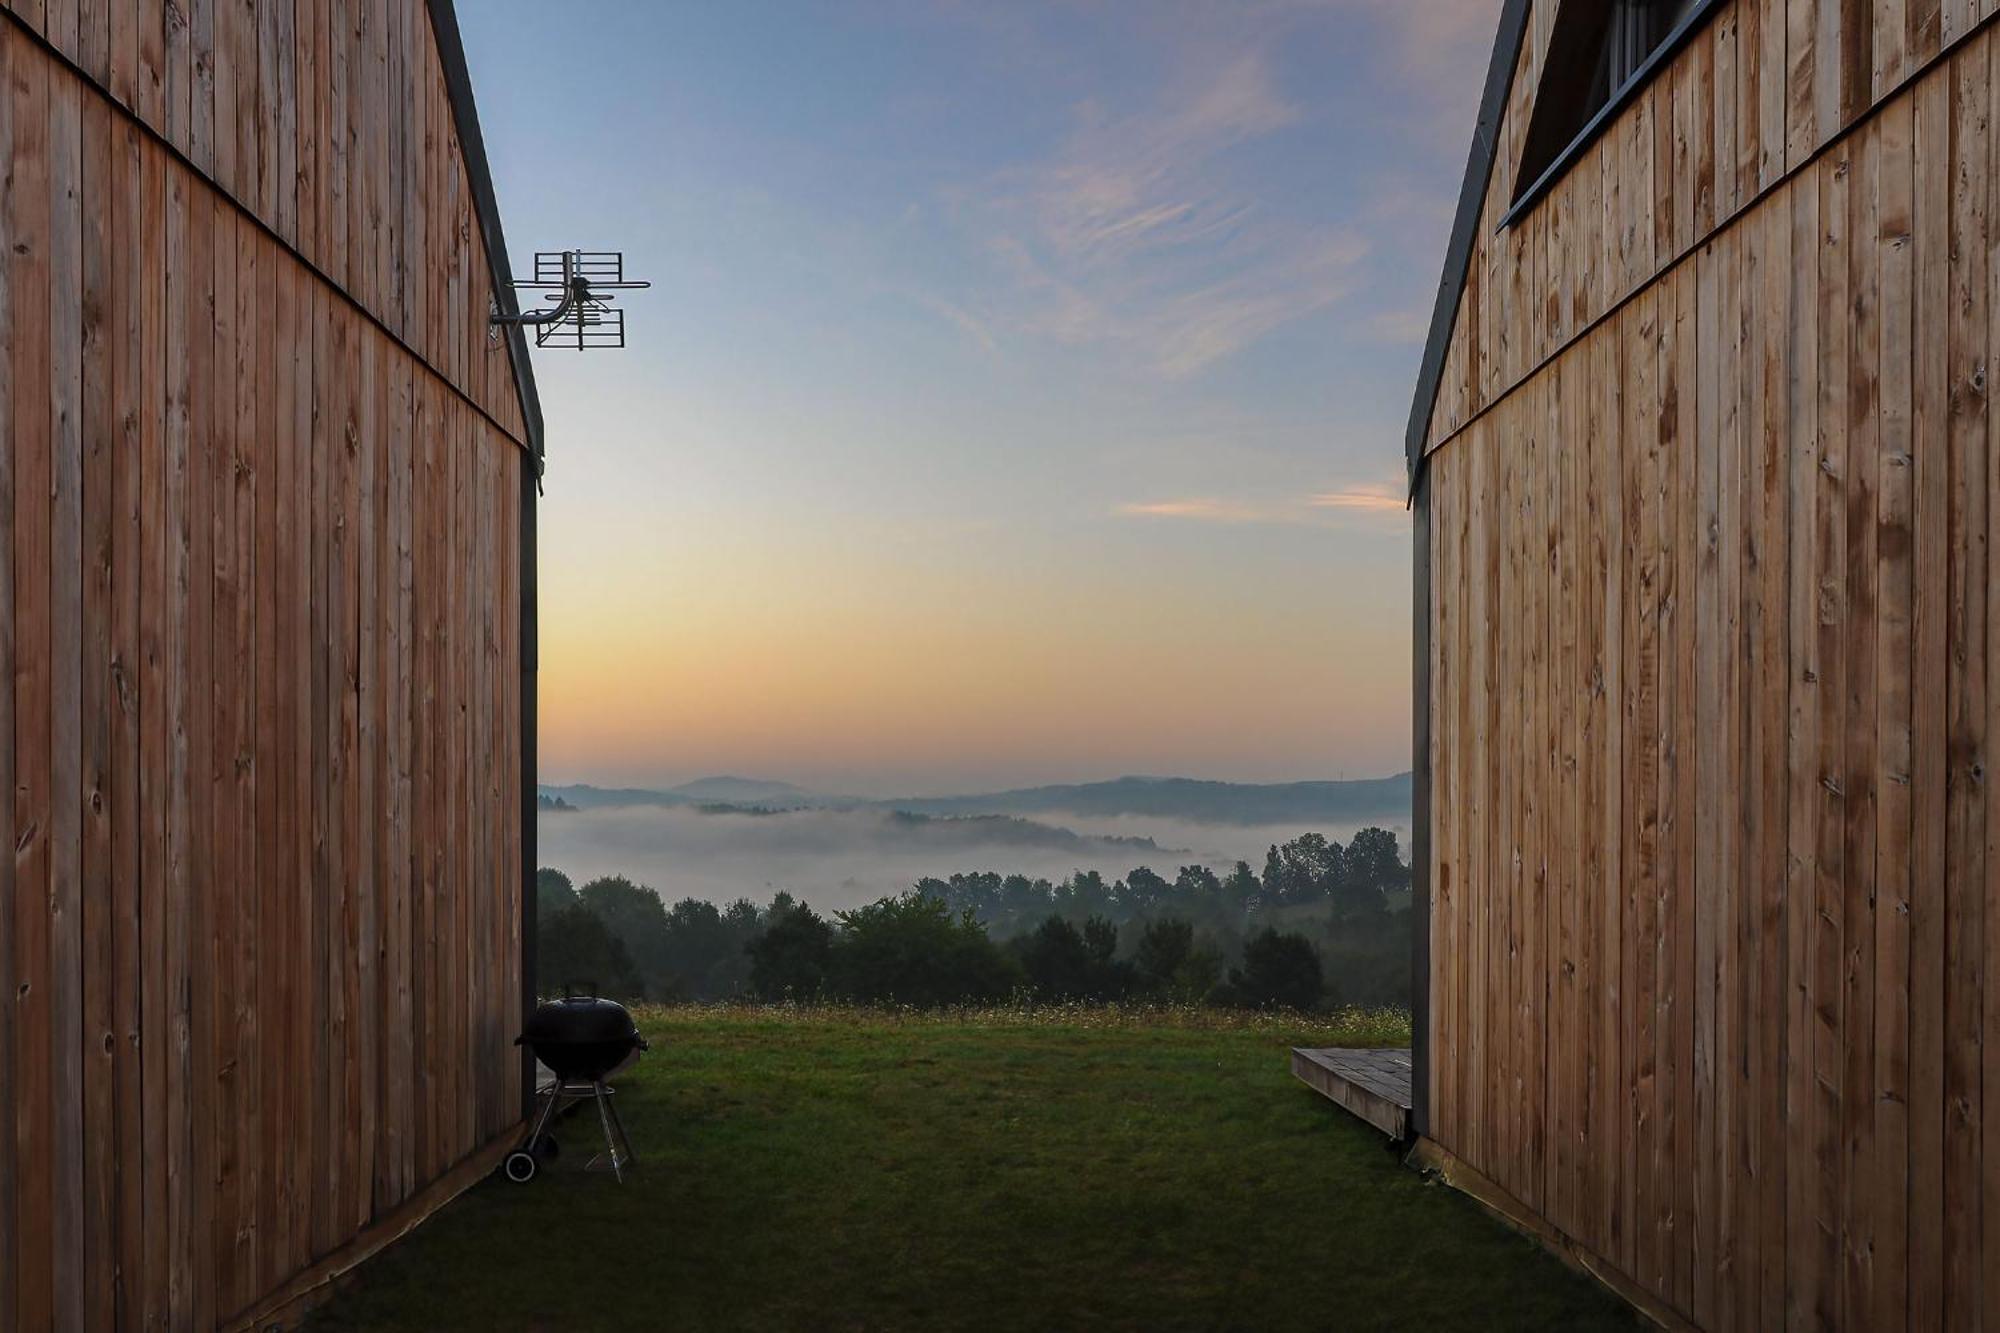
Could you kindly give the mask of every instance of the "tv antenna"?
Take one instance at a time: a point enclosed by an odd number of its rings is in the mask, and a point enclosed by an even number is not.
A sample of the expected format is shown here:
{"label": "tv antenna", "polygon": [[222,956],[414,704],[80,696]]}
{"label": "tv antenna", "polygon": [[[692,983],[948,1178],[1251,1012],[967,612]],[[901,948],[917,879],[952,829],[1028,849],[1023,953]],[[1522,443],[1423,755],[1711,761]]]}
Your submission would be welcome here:
{"label": "tv antenna", "polygon": [[570,347],[578,351],[597,348],[622,348],[625,344],[623,310],[612,305],[612,292],[650,288],[650,282],[625,280],[622,252],[561,251],[536,253],[534,278],[509,282],[515,291],[533,290],[550,306],[509,316],[501,312],[495,304],[490,316],[490,337],[497,339],[503,326],[515,325],[533,328],[536,347]]}

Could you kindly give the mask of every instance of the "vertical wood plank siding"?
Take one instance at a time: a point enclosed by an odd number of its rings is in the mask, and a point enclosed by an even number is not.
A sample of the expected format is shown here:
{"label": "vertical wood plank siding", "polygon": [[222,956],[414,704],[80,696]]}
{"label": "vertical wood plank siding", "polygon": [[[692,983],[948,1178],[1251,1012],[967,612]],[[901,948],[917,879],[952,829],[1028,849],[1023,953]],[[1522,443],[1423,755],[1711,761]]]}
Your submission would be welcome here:
{"label": "vertical wood plank siding", "polygon": [[[1986,751],[2000,724],[2000,416],[1988,408],[2000,323],[1999,23],[1985,0],[1739,0],[1725,5],[1530,215],[1478,237],[1435,411],[1426,466],[1429,617],[1430,1136],[1636,1288],[1699,1327],[2000,1328],[2000,795]],[[1525,121],[1543,42],[1524,41],[1507,120]],[[1519,135],[1503,126],[1487,212],[1506,208]]]}
{"label": "vertical wood plank siding", "polygon": [[1931,65],[1993,12],[1991,0],[1943,0],[1947,19],[1940,22],[1939,0],[1728,0],[1525,216],[1501,228],[1513,198],[1520,150],[1558,0],[1533,0],[1529,40],[1522,42],[1465,285],[1430,417],[1429,442],[1435,448],[1560,353],[1571,340],[1695,248]]}
{"label": "vertical wood plank siding", "polygon": [[207,1327],[247,1310],[491,1141],[517,1117],[521,812],[519,514],[530,455],[509,347],[486,337],[489,273],[424,0],[84,0],[0,5],[0,351],[0,805],[0,1108],[0,1329]]}
{"label": "vertical wood plank siding", "polygon": [[[525,438],[524,417],[507,341],[488,338],[485,316],[493,291],[483,235],[472,217],[462,151],[445,96],[445,74],[422,0],[89,0],[83,23],[30,0],[0,0],[0,7],[76,65],[103,96],[139,120],[216,188],[314,268],[509,436]],[[418,318],[425,308],[448,311],[447,319],[426,323]],[[457,285],[446,296],[447,267]]]}

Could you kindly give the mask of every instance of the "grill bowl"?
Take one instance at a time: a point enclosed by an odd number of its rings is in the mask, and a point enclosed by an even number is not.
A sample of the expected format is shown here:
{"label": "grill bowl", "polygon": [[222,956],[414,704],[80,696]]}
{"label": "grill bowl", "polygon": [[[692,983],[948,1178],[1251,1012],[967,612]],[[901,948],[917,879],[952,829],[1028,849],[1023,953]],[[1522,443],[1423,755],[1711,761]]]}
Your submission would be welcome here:
{"label": "grill bowl", "polygon": [[616,1002],[596,996],[569,995],[539,1004],[528,1020],[516,1044],[527,1045],[536,1058],[562,1079],[590,1081],[605,1077],[645,1044],[628,1010]]}

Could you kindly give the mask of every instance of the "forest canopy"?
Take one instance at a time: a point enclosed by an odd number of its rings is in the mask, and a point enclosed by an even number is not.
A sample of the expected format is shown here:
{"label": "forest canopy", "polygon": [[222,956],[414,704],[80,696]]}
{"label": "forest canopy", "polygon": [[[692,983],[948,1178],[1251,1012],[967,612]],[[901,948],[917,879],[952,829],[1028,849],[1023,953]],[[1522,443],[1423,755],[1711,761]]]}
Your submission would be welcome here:
{"label": "forest canopy", "polygon": [[577,887],[559,869],[543,868],[537,878],[537,985],[546,995],[574,986],[633,1001],[836,1000],[930,1006],[1005,1000],[1125,1000],[1307,1009],[1335,1005],[1409,1005],[1410,876],[1392,831],[1367,827],[1345,845],[1314,832],[1269,848],[1261,874],[1240,860],[1221,874],[1203,865],[1183,865],[1171,880],[1145,866],[1110,881],[1092,870],[1059,881],[981,871],[919,880],[908,892],[825,917],[782,891],[762,908],[743,898],[722,906],[692,897],[668,905],[656,890],[613,875]]}

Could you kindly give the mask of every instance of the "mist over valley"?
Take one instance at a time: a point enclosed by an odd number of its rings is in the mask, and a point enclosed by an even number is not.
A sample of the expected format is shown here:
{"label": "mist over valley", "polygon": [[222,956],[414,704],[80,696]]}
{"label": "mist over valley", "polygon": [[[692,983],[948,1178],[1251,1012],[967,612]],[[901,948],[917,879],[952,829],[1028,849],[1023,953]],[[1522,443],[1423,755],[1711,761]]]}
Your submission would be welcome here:
{"label": "mist over valley", "polygon": [[538,860],[582,882],[603,875],[623,875],[657,890],[667,902],[691,896],[720,904],[746,897],[761,902],[782,890],[822,912],[848,910],[907,889],[924,877],[983,870],[1059,880],[1081,870],[1116,878],[1142,865],[1171,879],[1180,866],[1197,863],[1221,870],[1240,860],[1261,866],[1267,849],[1312,831],[1343,841],[1370,824],[1390,829],[1408,852],[1409,776],[1355,782],[1241,784],[1173,778],[1140,778],[969,795],[885,801],[814,792],[787,783],[736,777],[708,778],[666,789],[604,788],[583,784],[542,786]]}

